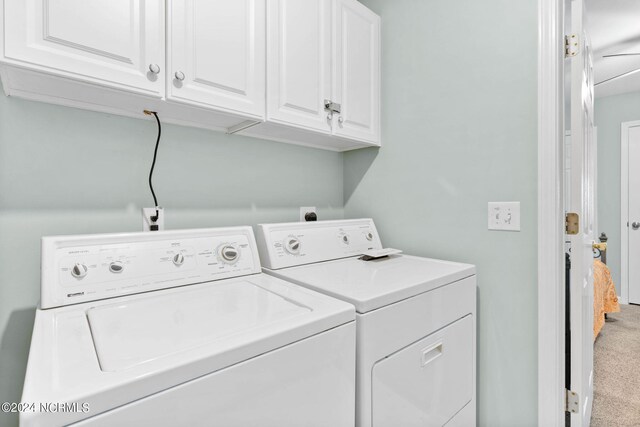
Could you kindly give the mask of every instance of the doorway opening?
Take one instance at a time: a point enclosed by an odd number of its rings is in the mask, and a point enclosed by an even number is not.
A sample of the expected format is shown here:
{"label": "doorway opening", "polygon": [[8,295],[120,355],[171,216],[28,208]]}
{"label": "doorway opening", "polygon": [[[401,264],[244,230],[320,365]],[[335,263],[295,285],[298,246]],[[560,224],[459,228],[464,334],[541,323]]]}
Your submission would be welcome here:
{"label": "doorway opening", "polygon": [[[539,153],[539,425],[610,425],[620,423],[640,426],[640,392],[635,397],[631,382],[640,358],[640,307],[634,305],[634,294],[640,304],[640,239],[640,193],[633,190],[640,187],[640,35],[640,3],[628,0],[567,0],[561,3],[540,0]],[[565,49],[559,50],[556,43],[562,43]]]}

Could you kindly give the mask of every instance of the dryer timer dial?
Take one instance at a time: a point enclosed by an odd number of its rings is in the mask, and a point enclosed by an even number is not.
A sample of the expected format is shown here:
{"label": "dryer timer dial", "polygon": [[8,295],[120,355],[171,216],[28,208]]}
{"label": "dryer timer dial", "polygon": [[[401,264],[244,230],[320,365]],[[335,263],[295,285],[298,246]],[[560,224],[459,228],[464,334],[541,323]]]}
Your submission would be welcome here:
{"label": "dryer timer dial", "polygon": [[297,237],[293,236],[290,236],[285,239],[284,246],[287,252],[293,255],[296,255],[300,253],[301,245],[301,243]]}

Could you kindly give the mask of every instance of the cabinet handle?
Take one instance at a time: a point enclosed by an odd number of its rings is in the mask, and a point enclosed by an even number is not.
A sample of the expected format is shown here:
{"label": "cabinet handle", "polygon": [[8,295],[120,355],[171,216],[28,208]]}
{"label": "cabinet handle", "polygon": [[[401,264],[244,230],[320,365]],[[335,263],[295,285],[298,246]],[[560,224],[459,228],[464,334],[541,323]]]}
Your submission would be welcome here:
{"label": "cabinet handle", "polygon": [[159,74],[161,70],[159,65],[157,64],[150,64],[149,67],[149,71],[154,74]]}
{"label": "cabinet handle", "polygon": [[174,75],[176,80],[183,81],[185,78],[185,74],[183,72],[179,71],[176,71]]}

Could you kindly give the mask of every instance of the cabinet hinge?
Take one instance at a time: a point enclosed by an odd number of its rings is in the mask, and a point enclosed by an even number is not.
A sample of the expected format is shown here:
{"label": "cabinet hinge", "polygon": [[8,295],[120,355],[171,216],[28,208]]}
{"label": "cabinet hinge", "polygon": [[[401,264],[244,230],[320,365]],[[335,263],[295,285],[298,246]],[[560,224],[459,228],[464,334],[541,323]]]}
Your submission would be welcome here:
{"label": "cabinet hinge", "polygon": [[579,413],[580,400],[579,395],[575,392],[565,389],[565,412],[574,413]]}
{"label": "cabinet hinge", "polygon": [[565,57],[573,57],[578,54],[580,50],[580,46],[579,39],[578,35],[573,34],[565,36]]}
{"label": "cabinet hinge", "polygon": [[333,102],[333,101],[325,99],[324,104],[325,106],[325,110],[331,113],[337,113],[337,114],[341,113],[341,104]]}
{"label": "cabinet hinge", "polygon": [[565,220],[565,231],[567,235],[576,235],[579,233],[580,227],[579,215],[576,213],[566,213]]}

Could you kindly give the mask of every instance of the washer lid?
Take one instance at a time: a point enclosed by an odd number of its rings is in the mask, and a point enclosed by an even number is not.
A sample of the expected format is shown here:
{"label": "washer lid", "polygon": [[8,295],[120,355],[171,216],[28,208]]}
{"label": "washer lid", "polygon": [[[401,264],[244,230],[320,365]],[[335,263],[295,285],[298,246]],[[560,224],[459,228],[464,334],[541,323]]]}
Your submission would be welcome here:
{"label": "washer lid", "polygon": [[102,371],[118,371],[173,354],[220,340],[234,335],[243,334],[249,342],[253,339],[252,335],[263,334],[273,326],[295,317],[309,314],[313,309],[301,303],[291,301],[248,280],[186,290],[174,295],[161,294],[142,299],[105,305],[87,310],[87,316],[100,365]]}
{"label": "washer lid", "polygon": [[21,414],[21,425],[67,425],[95,415],[283,347],[355,320],[355,310],[350,304],[264,274],[248,276],[44,310],[37,310],[22,398],[23,402],[57,402],[89,404],[90,412],[26,412]]}
{"label": "washer lid", "polygon": [[475,274],[475,266],[467,264],[403,255],[395,255],[371,261],[363,261],[356,257],[276,270],[263,270],[270,274],[346,301],[354,305],[358,313],[365,313],[453,282]]}

